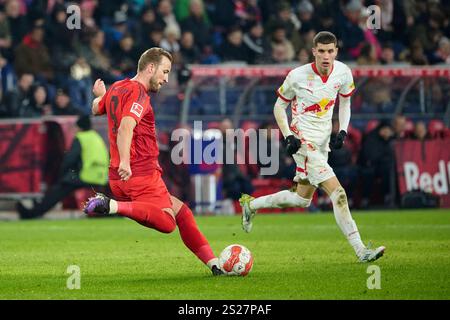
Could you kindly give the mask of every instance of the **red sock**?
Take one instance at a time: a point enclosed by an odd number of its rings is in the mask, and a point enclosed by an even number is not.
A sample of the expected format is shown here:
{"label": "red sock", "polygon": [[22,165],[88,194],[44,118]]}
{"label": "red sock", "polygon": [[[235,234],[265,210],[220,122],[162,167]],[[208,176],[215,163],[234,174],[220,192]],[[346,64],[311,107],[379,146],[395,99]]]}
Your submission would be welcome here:
{"label": "red sock", "polygon": [[118,202],[118,214],[129,218],[134,220],[144,226],[155,229],[163,233],[171,233],[176,227],[175,218],[174,220],[173,216],[150,203],[144,202],[132,201],[134,202]]}
{"label": "red sock", "polygon": [[181,237],[185,245],[205,264],[212,259],[216,258],[207,240],[204,236],[199,230],[191,210],[184,204],[183,205],[176,216],[176,222],[178,226]]}

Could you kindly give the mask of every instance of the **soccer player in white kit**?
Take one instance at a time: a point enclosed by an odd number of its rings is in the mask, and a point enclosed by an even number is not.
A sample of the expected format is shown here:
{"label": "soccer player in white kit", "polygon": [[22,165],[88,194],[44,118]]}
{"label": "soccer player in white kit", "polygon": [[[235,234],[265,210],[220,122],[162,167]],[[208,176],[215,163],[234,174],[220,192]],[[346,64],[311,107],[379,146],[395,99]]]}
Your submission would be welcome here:
{"label": "soccer player in white kit", "polygon": [[[250,196],[245,194],[240,199],[243,214],[242,219],[242,225],[245,232],[250,232],[252,227],[252,219],[258,209],[267,208],[300,207],[309,207],[314,191],[319,187],[325,191],[332,201],[334,214],[337,224],[353,248],[360,262],[371,262],[382,256],[385,250],[383,246],[373,249],[366,247],[361,240],[358,230],[349,210],[346,193],[336,177],[332,168],[327,164],[332,123],[333,110],[337,97],[339,98],[339,132],[333,144],[333,148],[339,149],[343,145],[350,119],[350,100],[355,88],[350,68],[340,61],[335,60],[338,50],[336,37],[331,32],[321,31],[314,37],[312,51],[315,58],[315,62],[301,66],[290,71],[281,87],[277,91],[278,97],[274,109],[274,115],[278,125],[285,139],[288,153],[292,155],[296,163],[296,173],[294,180],[297,184],[297,192],[287,190],[254,199]],[[286,109],[291,104],[292,117],[291,125],[289,125]]]}

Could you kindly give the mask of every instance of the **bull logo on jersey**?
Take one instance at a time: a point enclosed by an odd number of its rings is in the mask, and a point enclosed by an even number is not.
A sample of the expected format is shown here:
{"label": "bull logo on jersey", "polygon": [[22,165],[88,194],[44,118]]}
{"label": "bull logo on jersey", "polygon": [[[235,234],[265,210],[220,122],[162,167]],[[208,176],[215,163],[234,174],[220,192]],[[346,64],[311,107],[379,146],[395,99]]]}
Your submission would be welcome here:
{"label": "bull logo on jersey", "polygon": [[310,106],[305,107],[302,112],[302,114],[309,112],[313,113],[320,117],[326,114],[330,108],[334,105],[335,100],[333,99],[331,100],[329,99],[324,98],[317,103],[316,103]]}

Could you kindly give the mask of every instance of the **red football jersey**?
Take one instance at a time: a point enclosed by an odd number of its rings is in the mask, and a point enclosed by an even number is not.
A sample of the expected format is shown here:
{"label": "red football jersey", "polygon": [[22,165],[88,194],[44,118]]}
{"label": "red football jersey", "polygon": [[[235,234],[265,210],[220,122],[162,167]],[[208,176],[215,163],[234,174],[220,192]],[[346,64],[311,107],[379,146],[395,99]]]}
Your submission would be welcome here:
{"label": "red football jersey", "polygon": [[109,178],[117,181],[120,177],[117,171],[120,163],[120,159],[117,144],[117,134],[122,118],[126,116],[130,116],[136,120],[137,124],[134,130],[130,150],[130,165],[133,176],[143,176],[151,174],[151,170],[161,170],[157,159],[159,154],[156,137],[156,133],[154,113],[150,102],[150,98],[145,88],[141,83],[129,79],[125,79],[114,83],[107,91],[99,103],[99,112],[102,114],[106,113],[108,120],[109,139],[110,147],[110,161]]}

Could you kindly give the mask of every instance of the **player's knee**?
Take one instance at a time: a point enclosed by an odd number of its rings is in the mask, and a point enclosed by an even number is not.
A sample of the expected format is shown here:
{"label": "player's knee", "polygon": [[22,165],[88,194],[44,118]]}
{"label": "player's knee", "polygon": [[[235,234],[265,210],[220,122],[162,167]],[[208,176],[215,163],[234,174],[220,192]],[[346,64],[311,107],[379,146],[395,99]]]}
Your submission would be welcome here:
{"label": "player's knee", "polygon": [[333,203],[337,205],[339,207],[344,207],[348,205],[346,192],[342,186],[339,186],[333,191],[331,199]]}
{"label": "player's knee", "polygon": [[302,197],[296,193],[296,200],[297,206],[304,208],[305,208],[309,207],[311,203],[311,199],[307,199]]}
{"label": "player's knee", "polygon": [[174,221],[172,224],[168,224],[161,229],[159,231],[163,233],[168,234],[172,233],[176,228],[176,225]]}
{"label": "player's knee", "polygon": [[165,212],[165,216],[163,218],[161,222],[162,222],[158,230],[163,233],[171,233],[175,230],[176,226],[176,219],[175,221],[173,210],[170,208],[166,208],[162,210]]}
{"label": "player's knee", "polygon": [[161,225],[158,230],[159,231],[166,234],[172,233],[176,228],[176,224],[175,220],[172,216],[168,216],[164,224]]}

